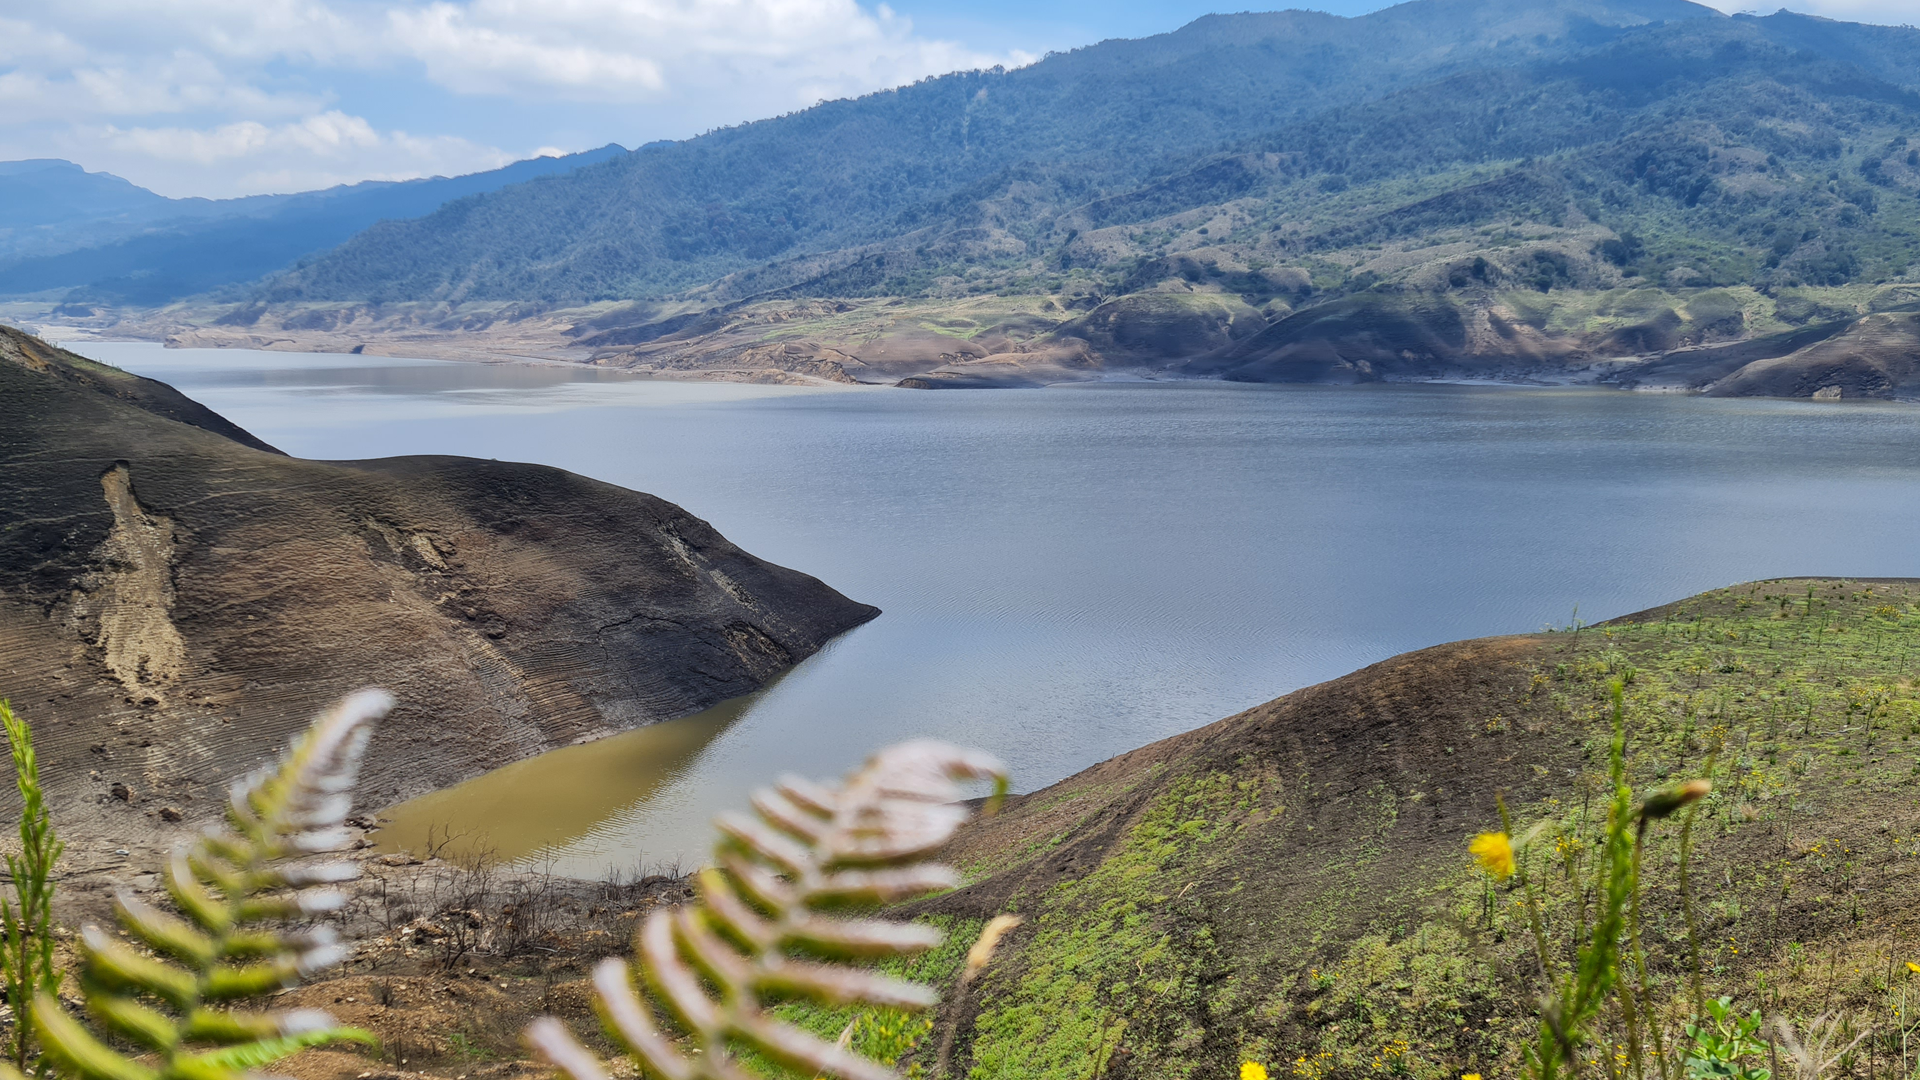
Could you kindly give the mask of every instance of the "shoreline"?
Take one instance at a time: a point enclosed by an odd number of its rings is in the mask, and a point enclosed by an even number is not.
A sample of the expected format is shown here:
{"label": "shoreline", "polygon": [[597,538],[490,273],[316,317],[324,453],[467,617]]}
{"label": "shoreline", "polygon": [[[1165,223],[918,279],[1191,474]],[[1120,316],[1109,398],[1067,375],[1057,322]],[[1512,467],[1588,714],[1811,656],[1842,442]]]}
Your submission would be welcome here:
{"label": "shoreline", "polygon": [[558,308],[506,302],[270,305],[190,304],[73,318],[45,304],[0,303],[0,316],[65,341],[155,341],[169,348],[216,348],[494,364],[567,365],[686,381],[805,385],[872,385],[919,389],[1009,389],[1113,381],[1221,381],[1313,385],[1396,383],[1520,386],[1601,386],[1655,393],[1817,400],[1920,401],[1920,366],[1910,360],[1920,336],[1920,303],[1890,286],[1835,321],[1798,327],[1771,320],[1752,321],[1736,334],[1687,334],[1649,352],[1620,353],[1618,318],[1550,326],[1522,316],[1531,298],[1497,294],[1453,303],[1471,331],[1458,341],[1438,315],[1395,293],[1356,294],[1254,319],[1249,308],[1223,323],[1231,296],[1199,289],[1187,294],[1136,293],[1106,300],[1090,311],[1044,295],[764,300],[697,309],[680,302],[596,302]]}
{"label": "shoreline", "polygon": [[[1355,383],[1247,381],[1214,376],[1122,370],[1097,372],[1078,378],[937,386],[905,385],[919,380],[892,382],[827,379],[779,371],[730,369],[637,369],[549,356],[493,352],[466,347],[377,350],[263,347],[250,344],[186,344],[144,336],[103,334],[87,328],[39,327],[39,335],[63,347],[92,343],[156,345],[168,351],[248,352],[321,357],[350,356],[374,359],[496,366],[515,365],[542,369],[591,371],[632,381],[686,384],[742,384],[845,391],[905,389],[974,390],[1104,388],[1131,386],[1205,386],[1359,389],[1374,387],[1446,386],[1524,391],[1584,390],[1616,394],[1693,397],[1711,396],[1701,390],[1669,385],[1620,385],[1595,379],[1519,377],[1508,379],[1440,376],[1429,378],[1382,378]],[[1866,404],[1909,406],[1920,404],[1920,397],[1767,397],[1749,400],[1859,405]],[[70,337],[54,334],[54,330],[78,330],[81,336]]]}

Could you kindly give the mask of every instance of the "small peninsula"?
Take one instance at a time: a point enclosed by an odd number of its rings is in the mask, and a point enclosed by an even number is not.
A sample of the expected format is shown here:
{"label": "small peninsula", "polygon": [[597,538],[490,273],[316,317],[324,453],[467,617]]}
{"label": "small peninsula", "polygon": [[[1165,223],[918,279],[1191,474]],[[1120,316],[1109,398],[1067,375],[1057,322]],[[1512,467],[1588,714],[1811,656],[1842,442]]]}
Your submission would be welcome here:
{"label": "small peninsula", "polygon": [[770,564],[737,548],[706,523],[667,501],[548,467],[443,456],[321,463],[290,458],[164,384],[90,361],[7,327],[0,330],[0,639],[12,705],[33,720],[51,798],[67,835],[128,843],[218,815],[227,782],[268,760],[322,706],[359,685],[385,685],[404,703],[381,731],[355,800],[371,809],[543,751],[688,713],[753,690],[877,612],[807,575]]}

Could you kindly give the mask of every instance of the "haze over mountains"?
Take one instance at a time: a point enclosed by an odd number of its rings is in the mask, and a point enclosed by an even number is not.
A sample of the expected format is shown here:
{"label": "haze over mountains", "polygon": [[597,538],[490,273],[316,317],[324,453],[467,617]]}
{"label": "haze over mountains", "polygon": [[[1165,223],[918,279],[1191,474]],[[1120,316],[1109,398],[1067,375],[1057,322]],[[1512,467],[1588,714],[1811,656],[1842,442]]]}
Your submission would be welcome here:
{"label": "haze over mountains", "polygon": [[[1418,0],[1354,19],[1304,12],[1207,16],[1169,35],[1089,46],[1019,69],[964,72],[622,155],[565,174],[455,200],[424,216],[385,221],[185,322],[219,322],[238,344],[299,340],[331,349],[398,330],[469,329],[546,312],[554,332],[611,364],[947,385],[1004,385],[1124,369],[1309,382],[1445,376],[1610,378],[1695,389],[1719,385],[1745,365],[1825,343],[1871,312],[1891,312],[1863,369],[1726,383],[1759,392],[1907,395],[1912,374],[1898,362],[1916,330],[1901,314],[1920,294],[1894,287],[1920,276],[1920,30],[1843,23],[1787,13],[1730,17],[1684,0]],[[1652,368],[1623,362],[1732,343],[1746,349]]]}
{"label": "haze over mountains", "polygon": [[372,181],[291,195],[269,195],[223,200],[166,198],[110,174],[90,172],[69,161],[42,159],[0,163],[0,296],[73,287],[73,302],[144,305],[162,303],[231,283],[250,281],[284,268],[303,256],[330,248],[378,221],[423,215],[455,199],[566,171],[625,153],[623,146],[613,145],[573,155],[530,159],[482,173],[399,182]]}

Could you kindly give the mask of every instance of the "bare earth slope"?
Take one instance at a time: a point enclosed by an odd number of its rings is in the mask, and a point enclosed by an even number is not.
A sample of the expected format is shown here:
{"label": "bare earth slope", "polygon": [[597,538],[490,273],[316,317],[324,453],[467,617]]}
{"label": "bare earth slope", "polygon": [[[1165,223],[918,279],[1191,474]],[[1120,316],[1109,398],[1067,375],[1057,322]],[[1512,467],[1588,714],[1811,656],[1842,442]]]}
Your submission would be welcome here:
{"label": "bare earth slope", "polygon": [[330,463],[288,459],[166,386],[92,363],[5,327],[0,330],[0,691],[33,721],[58,813],[68,834],[129,838],[173,820],[211,816],[224,782],[266,760],[322,703],[360,684],[386,685],[402,704],[380,734],[356,802],[379,806],[553,747],[688,713],[753,689],[875,613],[811,577],[754,559],[677,505],[548,467],[441,456]]}
{"label": "bare earth slope", "polygon": [[1920,400],[1920,285],[1894,284],[1763,294],[1751,289],[1467,289],[1431,291],[1380,288],[1293,307],[1275,299],[1256,310],[1244,296],[1221,290],[1133,292],[1097,303],[1065,295],[937,299],[879,298],[778,300],[688,310],[635,326],[648,304],[610,305],[522,316],[480,306],[453,310],[399,305],[324,313],[286,309],[262,314],[251,327],[177,327],[178,311],[112,326],[111,333],[163,338],[171,345],[376,353],[468,359],[539,356],[675,377],[794,383],[879,383],[915,388],[1026,387],[1115,377],[1214,378],[1245,382],[1341,384],[1465,379],[1554,384],[1592,384],[1727,396]]}
{"label": "bare earth slope", "polygon": [[1908,311],[1875,313],[1859,320],[1838,335],[1802,347],[1781,357],[1753,362],[1709,386],[1706,393],[1716,396],[1810,397],[1817,395],[1911,399],[1920,396],[1920,314]]}

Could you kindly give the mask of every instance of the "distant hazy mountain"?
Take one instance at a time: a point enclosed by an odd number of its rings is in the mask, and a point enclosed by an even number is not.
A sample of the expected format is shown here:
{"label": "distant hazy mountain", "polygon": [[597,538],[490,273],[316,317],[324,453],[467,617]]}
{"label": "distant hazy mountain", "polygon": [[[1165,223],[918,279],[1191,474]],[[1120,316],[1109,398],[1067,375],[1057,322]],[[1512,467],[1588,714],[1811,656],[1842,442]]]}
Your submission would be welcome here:
{"label": "distant hazy mountain", "polygon": [[89,173],[71,162],[49,159],[0,163],[0,257],[0,295],[75,288],[74,303],[155,304],[273,273],[309,254],[335,246],[373,223],[424,215],[455,199],[491,191],[625,155],[624,147],[611,145],[579,154],[526,160],[495,170],[456,177],[346,185],[315,192],[221,200],[165,198],[108,173]]}
{"label": "distant hazy mountain", "polygon": [[74,163],[56,159],[33,159],[0,163],[0,227],[10,234],[34,228],[60,225],[76,221],[137,217],[167,207],[172,201],[110,174],[86,172]]}

